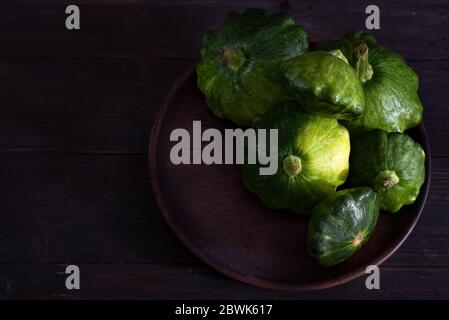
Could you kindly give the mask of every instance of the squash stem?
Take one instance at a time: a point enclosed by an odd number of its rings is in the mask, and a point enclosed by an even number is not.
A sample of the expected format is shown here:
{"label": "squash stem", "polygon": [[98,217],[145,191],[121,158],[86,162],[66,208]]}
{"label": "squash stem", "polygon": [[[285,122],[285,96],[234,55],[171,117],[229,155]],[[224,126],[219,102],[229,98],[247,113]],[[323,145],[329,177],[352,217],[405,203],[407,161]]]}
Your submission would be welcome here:
{"label": "squash stem", "polygon": [[373,75],[373,71],[372,67],[369,62],[368,55],[369,57],[369,50],[368,46],[364,43],[362,43],[354,49],[354,53],[355,69],[360,81],[364,83],[371,79]]}
{"label": "squash stem", "polygon": [[289,177],[293,177],[297,175],[301,172],[302,168],[302,164],[300,158],[294,155],[289,155],[283,159],[283,168],[285,172]]}
{"label": "squash stem", "polygon": [[235,72],[237,72],[243,64],[245,61],[245,56],[243,52],[240,48],[232,49],[232,50],[225,47],[221,47],[223,48],[220,48],[220,53],[222,60],[224,60],[229,67],[231,69]]}
{"label": "squash stem", "polygon": [[352,245],[354,248],[359,247],[362,243],[365,237],[364,233],[363,232],[359,232],[354,238],[352,241]]}
{"label": "squash stem", "polygon": [[349,64],[348,60],[347,59],[342,52],[339,49],[331,51],[328,53],[338,58],[343,61],[347,64]]}
{"label": "squash stem", "polygon": [[375,185],[381,188],[390,189],[395,186],[399,182],[399,178],[394,171],[386,170],[379,172],[375,179],[374,180]]}

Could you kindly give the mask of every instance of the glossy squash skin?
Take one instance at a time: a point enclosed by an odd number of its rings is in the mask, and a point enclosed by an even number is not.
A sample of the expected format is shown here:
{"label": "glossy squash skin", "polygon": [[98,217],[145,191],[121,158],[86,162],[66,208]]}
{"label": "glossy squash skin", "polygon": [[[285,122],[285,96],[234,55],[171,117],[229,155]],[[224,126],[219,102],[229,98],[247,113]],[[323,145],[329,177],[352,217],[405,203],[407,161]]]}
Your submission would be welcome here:
{"label": "glossy squash skin", "polygon": [[363,246],[369,239],[374,229],[378,219],[379,213],[379,197],[370,187],[361,187],[338,191],[319,203],[313,210],[311,218],[308,226],[307,239],[308,252],[318,263],[326,267],[335,265],[345,260],[351,256]]}
{"label": "glossy squash skin", "polygon": [[352,140],[350,162],[350,174],[348,180],[348,186],[362,186],[369,185],[380,195],[381,201],[381,209],[388,212],[394,213],[400,210],[403,205],[410,205],[415,201],[425,180],[425,154],[421,146],[406,134],[396,133],[389,133],[379,130],[376,130],[363,134]]}
{"label": "glossy squash skin", "polygon": [[345,124],[353,135],[373,129],[379,129],[389,132],[402,132],[416,126],[421,122],[423,109],[418,93],[419,77],[407,64],[402,56],[377,44],[373,36],[365,33],[348,33],[341,40],[333,41],[322,41],[317,47],[323,50],[331,50],[340,49],[356,71],[363,86],[365,98],[365,110],[363,116],[356,120]]}
{"label": "glossy squash skin", "polygon": [[201,49],[201,61],[197,64],[198,87],[205,95],[207,105],[216,116],[229,119],[241,126],[251,126],[253,120],[261,116],[271,108],[280,104],[286,97],[286,91],[282,83],[282,74],[279,66],[283,61],[308,51],[308,41],[306,33],[303,28],[295,24],[293,18],[282,13],[267,16],[263,10],[255,9],[250,9],[241,14],[233,12],[228,13],[222,26],[215,30],[207,33],[204,37]]}
{"label": "glossy squash skin", "polygon": [[[349,134],[346,128],[339,124],[337,120],[312,114],[302,109],[295,102],[291,101],[269,111],[267,115],[256,122],[256,129],[278,129],[278,169],[274,175],[260,175],[259,170],[262,164],[244,164],[243,169],[243,177],[245,186],[259,197],[266,207],[273,209],[289,209],[299,214],[310,214],[310,209],[322,199],[335,191],[336,187],[344,183],[348,175],[350,146]],[[258,149],[263,149],[258,141]]]}
{"label": "glossy squash skin", "polygon": [[357,119],[363,114],[365,101],[361,84],[353,68],[349,65],[347,60],[339,50],[332,52],[319,51],[311,52],[295,57],[287,61],[283,65],[285,82],[290,94],[294,96],[299,103],[310,112],[324,116],[338,119],[351,120]]}

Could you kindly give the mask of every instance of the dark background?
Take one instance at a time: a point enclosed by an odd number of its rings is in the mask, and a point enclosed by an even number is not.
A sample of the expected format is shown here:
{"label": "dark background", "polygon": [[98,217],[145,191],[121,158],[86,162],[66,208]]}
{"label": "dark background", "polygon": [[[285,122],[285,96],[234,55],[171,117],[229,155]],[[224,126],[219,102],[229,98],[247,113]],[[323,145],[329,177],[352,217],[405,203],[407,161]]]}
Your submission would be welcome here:
{"label": "dark background", "polygon": [[[367,291],[362,278],[332,289],[309,293],[294,293],[263,290],[230,280],[199,261],[180,243],[166,225],[152,195],[147,162],[147,149],[151,125],[166,92],[181,73],[197,61],[202,35],[208,30],[219,25],[227,11],[256,7],[264,8],[271,12],[282,10],[290,13],[315,37],[338,37],[347,31],[365,29],[365,7],[373,1],[180,1],[120,0],[36,1],[11,0],[0,2],[0,298],[330,298],[449,298],[449,151],[448,147],[449,111],[447,96],[449,89],[449,5],[447,1],[374,1],[381,9],[381,29],[374,32],[381,43],[401,53],[421,77],[420,93],[425,109],[424,120],[430,140],[433,166],[431,190],[422,217],[406,242],[381,268],[381,291]],[[64,288],[66,264],[77,264],[81,270],[81,290],[69,291]],[[65,28],[65,6],[76,3],[81,8],[81,30],[70,31]]]}

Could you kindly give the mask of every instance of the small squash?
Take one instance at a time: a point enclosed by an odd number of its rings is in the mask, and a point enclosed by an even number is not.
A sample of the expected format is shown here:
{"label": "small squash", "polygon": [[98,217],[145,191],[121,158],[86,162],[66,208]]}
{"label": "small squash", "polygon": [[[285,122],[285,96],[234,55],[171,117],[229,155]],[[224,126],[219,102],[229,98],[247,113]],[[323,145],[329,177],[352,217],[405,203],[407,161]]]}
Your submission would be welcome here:
{"label": "small squash", "polygon": [[324,41],[318,44],[318,48],[322,50],[331,50],[340,49],[356,71],[363,87],[365,98],[365,111],[361,118],[354,121],[345,123],[352,133],[356,134],[373,129],[379,129],[389,132],[402,132],[419,124],[422,118],[423,108],[417,93],[419,81],[417,74],[408,66],[402,56],[379,45],[373,36],[365,33],[348,33],[341,40],[333,41]]}
{"label": "small squash", "polygon": [[261,116],[272,107],[280,104],[285,98],[286,92],[282,84],[281,62],[307,51],[308,47],[308,41],[306,33],[303,28],[295,24],[294,19],[283,13],[268,15],[262,10],[256,9],[248,9],[242,14],[231,12],[227,14],[223,25],[205,35],[201,49],[201,61],[197,64],[198,87],[204,93],[208,106],[216,116],[229,119],[241,126],[251,126],[254,119]]}
{"label": "small squash", "polygon": [[332,52],[318,51],[306,53],[293,58],[287,61],[283,65],[285,82],[289,91],[304,108],[313,113],[325,116],[339,119],[352,120],[361,116],[364,110],[365,101],[361,84],[353,68],[349,65],[347,60],[339,49]]}
{"label": "small squash", "polygon": [[370,187],[361,187],[338,191],[319,203],[313,210],[311,218],[308,226],[307,237],[307,245],[309,254],[320,264],[324,266],[331,266],[339,263],[345,260],[351,256],[363,246],[369,239],[374,229],[378,219],[379,213],[379,197]]}
{"label": "small squash", "polygon": [[425,154],[421,146],[406,134],[396,133],[389,133],[379,130],[375,130],[361,135],[352,141],[352,147],[350,159],[350,165],[351,169],[348,181],[348,186],[360,186],[369,185],[380,194],[381,202],[381,209],[385,211],[393,213],[399,211],[402,206],[412,204],[416,199],[425,180]]}
{"label": "small squash", "polygon": [[[268,208],[275,209],[289,209],[299,214],[310,214],[309,210],[319,201],[335,191],[336,187],[344,183],[348,174],[350,145],[349,134],[346,128],[338,123],[336,119],[327,118],[312,114],[302,109],[294,101],[288,101],[278,107],[274,108],[255,124],[256,129],[278,129],[278,171],[273,175],[260,175],[259,170],[262,164],[244,164],[243,169],[243,177],[245,186],[259,197]],[[263,149],[258,141],[258,150]]]}

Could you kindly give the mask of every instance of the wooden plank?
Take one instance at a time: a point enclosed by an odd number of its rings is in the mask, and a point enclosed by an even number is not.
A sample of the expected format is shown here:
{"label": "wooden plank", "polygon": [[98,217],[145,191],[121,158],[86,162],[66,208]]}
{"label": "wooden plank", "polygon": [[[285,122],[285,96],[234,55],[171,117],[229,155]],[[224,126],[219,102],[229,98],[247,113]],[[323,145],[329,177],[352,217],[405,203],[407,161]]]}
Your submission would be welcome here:
{"label": "wooden plank", "polygon": [[0,138],[0,152],[21,151],[28,150],[60,152],[105,152],[146,153],[150,128],[154,117],[166,93],[174,81],[193,61],[180,60],[160,62],[136,59],[129,60],[125,59],[93,60],[38,59],[29,61],[17,60],[0,62],[0,120],[2,124],[2,134]]}
{"label": "wooden plank", "polygon": [[[2,134],[0,138],[0,153],[29,151],[44,152],[53,152],[146,153],[150,128],[155,115],[165,95],[175,80],[194,60],[165,60],[157,61],[146,59],[135,58],[127,59],[24,59],[0,60],[0,120],[2,124]],[[425,109],[424,119],[430,139],[433,156],[449,156],[449,150],[447,146],[448,128],[446,89],[449,84],[449,61],[412,61],[411,64],[421,77],[420,93]]]}
{"label": "wooden plank", "polygon": [[[5,57],[55,56],[78,57],[142,56],[161,59],[184,58],[198,58],[199,49],[204,33],[220,25],[226,12],[231,10],[242,11],[247,7],[260,7],[272,12],[282,10],[288,12],[315,37],[338,37],[350,30],[365,30],[365,8],[372,2],[365,0],[356,3],[345,1],[330,5],[324,1],[258,1],[250,2],[224,1],[184,3],[177,1],[166,4],[147,2],[118,3],[114,1],[87,3],[82,3],[82,23],[81,30],[71,31],[65,29],[65,5],[53,2],[38,5],[18,3],[2,4],[0,10],[0,36],[3,41],[0,51],[0,56]],[[411,4],[395,3],[385,1],[377,1],[381,11],[381,29],[374,32],[383,44],[412,59],[447,59],[449,55],[449,47],[447,39],[448,15],[448,6],[442,1],[416,1]]]}
{"label": "wooden plank", "polygon": [[154,259],[168,263],[179,261],[192,261],[192,257],[175,238],[165,224],[153,199],[147,169],[147,160],[145,156],[80,156],[48,155],[38,156],[31,154],[23,156],[0,156],[2,171],[2,181],[0,186],[3,202],[0,212],[2,222],[0,226],[0,262],[14,261],[40,262],[55,261],[70,261],[74,260],[90,262],[132,260],[150,261]]}
{"label": "wooden plank", "polygon": [[0,266],[0,298],[69,299],[143,299],[274,299],[303,299],[307,300],[324,299],[401,299],[405,297],[427,299],[447,299],[449,295],[449,269],[385,268],[380,268],[380,290],[367,290],[365,286],[365,278],[362,277],[342,286],[315,292],[287,292],[266,290],[233,281],[204,266],[147,264],[79,264],[81,278],[80,289],[70,291],[65,288],[65,264],[58,265],[50,264],[25,265],[19,264],[5,264]]}
{"label": "wooden plank", "polygon": [[[152,196],[146,156],[132,155],[74,155],[25,153],[0,156],[2,207],[0,211],[0,263],[64,263],[68,262],[87,263],[150,263],[157,262],[166,264],[177,263],[198,263],[197,259],[192,256],[175,237],[166,225]],[[440,266],[449,267],[449,221],[446,213],[449,200],[447,193],[449,178],[448,159],[435,159],[431,191],[423,215],[411,237],[391,259],[387,261],[386,266],[418,266],[427,267]]]}

